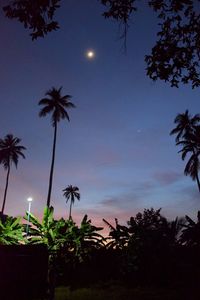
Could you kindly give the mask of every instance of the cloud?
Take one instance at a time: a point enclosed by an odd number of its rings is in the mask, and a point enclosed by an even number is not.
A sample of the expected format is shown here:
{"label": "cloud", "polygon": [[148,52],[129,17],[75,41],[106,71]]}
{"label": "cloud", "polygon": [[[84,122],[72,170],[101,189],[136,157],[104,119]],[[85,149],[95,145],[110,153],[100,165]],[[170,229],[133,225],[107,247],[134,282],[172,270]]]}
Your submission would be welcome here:
{"label": "cloud", "polygon": [[178,172],[172,171],[167,171],[165,172],[158,172],[154,173],[153,177],[157,182],[158,183],[162,185],[163,186],[170,185],[175,183],[181,179],[182,177],[183,179],[183,174],[182,174]]}
{"label": "cloud", "polygon": [[96,149],[94,153],[94,159],[96,164],[99,165],[103,165],[101,166],[107,165],[105,166],[110,165],[108,166],[113,165],[111,166],[118,164],[121,160],[120,154],[118,153],[110,147],[106,146],[102,144],[101,145],[97,145]]}
{"label": "cloud", "polygon": [[200,194],[197,187],[196,183],[194,181],[194,185],[192,186],[185,187],[180,190],[180,195],[182,195],[182,198],[185,203],[187,200],[188,205],[191,205],[189,206],[199,208],[200,198]]}
{"label": "cloud", "polygon": [[121,195],[117,196],[116,195],[104,197],[106,198],[99,202],[99,206],[100,205],[102,209],[111,209],[128,208],[130,205],[137,204],[140,200],[139,196],[135,193],[129,192],[131,193],[121,193]]}
{"label": "cloud", "polygon": [[195,182],[184,182],[179,185],[176,188],[173,193],[173,198],[170,198],[168,202],[166,200],[165,203],[166,203],[163,207],[163,214],[167,217],[171,218],[175,218],[176,216],[183,217],[187,215],[194,219],[196,218],[197,212],[199,209],[200,198],[200,194],[198,190]]}
{"label": "cloud", "polygon": [[103,200],[99,203],[102,204],[104,206],[112,207],[117,205],[118,202],[119,204],[119,199],[116,198],[118,197],[114,197],[112,198]]}
{"label": "cloud", "polygon": [[143,194],[151,192],[155,187],[155,184],[153,182],[149,180],[150,181],[145,181],[141,182],[134,187],[134,191],[138,193],[140,196],[142,192],[142,194]]}

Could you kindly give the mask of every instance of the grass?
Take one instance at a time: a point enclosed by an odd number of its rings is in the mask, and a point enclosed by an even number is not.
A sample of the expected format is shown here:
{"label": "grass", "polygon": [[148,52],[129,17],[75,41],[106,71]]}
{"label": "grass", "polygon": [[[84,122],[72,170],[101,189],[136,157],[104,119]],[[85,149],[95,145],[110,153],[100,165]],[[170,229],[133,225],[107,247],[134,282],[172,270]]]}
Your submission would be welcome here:
{"label": "grass", "polygon": [[123,286],[118,286],[112,285],[109,287],[105,287],[83,288],[77,289],[72,291],[69,287],[60,287],[56,288],[56,295],[55,300],[184,300],[188,299],[193,300],[198,300],[199,298],[195,296],[195,293],[191,294],[190,292],[183,290],[182,291],[174,289],[170,289],[140,288],[127,288]]}

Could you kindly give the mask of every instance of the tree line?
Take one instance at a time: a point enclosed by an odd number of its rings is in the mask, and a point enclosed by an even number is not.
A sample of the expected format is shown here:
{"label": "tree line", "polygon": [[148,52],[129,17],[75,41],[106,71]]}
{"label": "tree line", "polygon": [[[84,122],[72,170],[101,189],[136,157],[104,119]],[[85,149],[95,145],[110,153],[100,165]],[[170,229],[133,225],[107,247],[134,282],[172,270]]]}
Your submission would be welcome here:
{"label": "tree line", "polygon": [[0,221],[0,245],[8,245],[27,244],[31,245],[38,244],[42,244],[46,245],[49,255],[49,263],[50,280],[49,285],[70,285],[71,287],[84,286],[99,282],[109,282],[109,280],[118,280],[132,286],[145,285],[170,286],[174,288],[180,285],[186,284],[189,286],[198,284],[198,280],[200,273],[200,264],[198,259],[200,246],[200,212],[198,212],[197,221],[193,220],[188,216],[170,221],[161,214],[161,209],[155,210],[151,208],[138,213],[127,221],[127,225],[121,225],[117,218],[114,225],[104,219],[105,226],[110,230],[107,238],[100,233],[104,228],[94,226],[85,214],[79,227],[72,218],[55,220],[53,214],[53,207],[45,207],[42,221],[32,214],[27,212],[25,219],[29,221],[29,231],[26,230],[26,225],[21,222],[20,218],[16,218],[8,217],[5,222]]}

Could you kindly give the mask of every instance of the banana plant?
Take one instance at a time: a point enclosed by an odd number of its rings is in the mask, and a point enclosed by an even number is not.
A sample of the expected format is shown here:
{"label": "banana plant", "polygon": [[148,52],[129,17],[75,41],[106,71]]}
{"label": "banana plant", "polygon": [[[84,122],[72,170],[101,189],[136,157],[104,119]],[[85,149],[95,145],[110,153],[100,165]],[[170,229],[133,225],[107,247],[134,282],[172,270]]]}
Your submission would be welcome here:
{"label": "banana plant", "polygon": [[89,216],[85,215],[82,220],[80,226],[80,228],[76,227],[78,228],[74,231],[75,234],[73,238],[74,243],[75,247],[75,252],[81,261],[85,255],[86,256],[90,254],[93,249],[98,249],[104,245],[104,239],[102,235],[97,232],[100,231],[104,228],[100,227],[97,227],[91,224],[91,220],[89,219],[88,221],[88,217]]}
{"label": "banana plant", "polygon": [[108,222],[107,220],[103,219],[104,223],[108,226],[110,230],[108,240],[111,240],[107,243],[106,247],[108,248],[119,249],[124,249],[127,245],[130,237],[129,228],[125,226],[119,224],[118,220],[119,219],[115,218],[115,227]]}
{"label": "banana plant", "polygon": [[57,261],[58,255],[64,244],[65,244],[66,234],[69,224],[64,219],[56,220],[53,217],[54,210],[53,207],[49,207],[45,206],[44,211],[43,218],[41,222],[32,214],[26,211],[25,219],[31,223],[31,227],[29,229],[29,234],[27,237],[27,242],[31,244],[45,244],[47,247],[49,256],[48,261],[48,276],[47,280],[48,284],[48,291],[49,299],[54,299],[55,284],[57,273]]}
{"label": "banana plant", "polygon": [[31,226],[29,230],[29,234],[27,238],[28,243],[35,244],[43,244],[47,245],[49,252],[56,251],[59,249],[64,242],[64,238],[63,234],[66,230],[66,223],[64,219],[56,220],[53,217],[54,208],[52,207],[45,207],[42,221],[38,220],[32,213],[26,212],[26,217],[25,215],[24,219],[30,222]]}
{"label": "banana plant", "polygon": [[186,215],[185,217],[186,219],[186,224],[183,224],[182,226],[183,228],[182,233],[180,239],[182,243],[183,244],[189,246],[195,246],[200,247],[200,211],[198,211],[197,216],[197,222],[193,221],[190,217]]}
{"label": "banana plant", "polygon": [[2,221],[0,218],[0,245],[16,245],[22,243],[24,240],[23,226],[21,223],[21,219],[20,217],[16,218],[7,216],[5,221]]}

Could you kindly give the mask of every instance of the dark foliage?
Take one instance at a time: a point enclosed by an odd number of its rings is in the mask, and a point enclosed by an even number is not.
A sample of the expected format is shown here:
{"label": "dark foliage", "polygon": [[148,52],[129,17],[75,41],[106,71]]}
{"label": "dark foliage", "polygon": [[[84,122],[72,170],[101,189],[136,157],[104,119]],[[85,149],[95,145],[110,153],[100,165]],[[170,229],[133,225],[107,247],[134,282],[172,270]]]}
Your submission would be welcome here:
{"label": "dark foliage", "polygon": [[54,20],[54,16],[55,12],[60,6],[60,0],[18,0],[10,2],[10,4],[3,7],[6,16],[11,19],[16,19],[22,23],[25,28],[31,29],[31,34],[32,40],[36,39],[39,37],[44,37],[48,33],[59,28],[58,22]]}
{"label": "dark foliage", "polygon": [[197,218],[197,222],[193,221],[189,216],[185,216],[187,223],[183,225],[183,228],[182,233],[180,238],[182,243],[185,245],[199,249],[200,249],[200,211],[198,211]]}
{"label": "dark foliage", "polygon": [[[117,279],[131,286],[145,285],[168,286],[174,287],[172,286],[182,285],[186,279],[186,272],[190,273],[190,285],[197,284],[196,275],[200,271],[199,264],[195,265],[197,258],[197,251],[192,247],[186,247],[186,243],[182,244],[183,239],[180,239],[182,229],[185,223],[183,219],[176,218],[174,221],[169,222],[165,217],[161,215],[160,210],[149,209],[145,209],[143,213],[138,213],[135,217],[131,217],[128,222],[128,226],[122,226],[117,223],[118,228],[124,228],[121,231],[121,239],[119,239],[120,231],[109,223],[106,224],[110,227],[110,237],[112,237],[112,243],[110,242],[107,247],[109,251],[118,251],[118,264]],[[191,233],[191,228],[187,231],[186,240],[193,240],[194,234]],[[129,233],[126,237],[126,243],[120,244],[124,239],[124,232]],[[195,239],[198,237],[195,234]]]}
{"label": "dark foliage", "polygon": [[[181,83],[186,84],[190,83],[193,88],[200,86],[200,65],[199,61],[200,55],[200,23],[199,0],[149,0],[148,5],[153,11],[157,13],[159,22],[159,30],[156,35],[158,39],[150,54],[145,56],[145,60],[147,64],[147,75],[154,81],[160,79],[170,83],[173,86],[178,87]],[[60,7],[60,0],[14,0],[8,5],[3,7],[5,14],[8,18],[19,20],[23,25],[31,31],[31,36],[33,40],[42,37],[52,31],[57,30],[59,26],[58,22],[54,20],[55,11]],[[136,4],[137,0],[99,0],[106,10],[102,13],[105,18],[111,18],[118,21],[125,26],[122,35],[125,40],[125,47],[128,26],[132,13],[137,10]]]}
{"label": "dark foliage", "polygon": [[155,0],[153,1],[149,1],[149,5],[153,8],[154,11],[158,12],[158,17],[160,20],[160,30],[157,34],[158,40],[152,50],[151,54],[146,56],[147,68],[147,74],[151,79],[155,80],[159,79],[170,82],[172,86],[178,87],[180,82],[185,83],[183,84],[191,83],[193,88],[200,85],[200,80],[199,76],[200,68],[199,60],[200,54],[200,24],[199,1],[185,0],[175,0],[171,1],[161,0]]}
{"label": "dark foliage", "polygon": [[[158,39],[150,54],[145,56],[145,60],[147,64],[147,74],[153,81],[159,79],[170,82],[171,86],[178,87],[180,83],[191,83],[193,88],[200,85],[200,80],[199,76],[200,68],[199,60],[200,54],[200,15],[198,7],[199,0],[153,0],[148,2],[149,7],[158,14],[159,24],[160,29],[157,34]],[[117,20],[123,21],[125,26],[130,18],[132,12],[137,10],[135,6],[135,0],[131,1],[112,0],[106,1],[101,0],[102,4],[108,6],[108,10],[103,15],[107,18],[113,18]]]}
{"label": "dark foliage", "polygon": [[107,7],[108,10],[103,13],[103,16],[107,18],[112,18],[118,20],[120,20],[126,23],[128,22],[131,13],[136,10],[136,7],[134,7],[134,2],[135,4],[136,0],[100,0],[103,5]]}
{"label": "dark foliage", "polygon": [[183,146],[179,152],[182,156],[182,160],[185,160],[188,155],[191,155],[186,165],[183,173],[187,176],[189,175],[192,179],[197,182],[198,188],[200,192],[200,182],[198,172],[199,172],[200,164],[199,158],[200,154],[200,115],[198,114],[191,116],[188,110],[184,111],[186,113],[178,114],[173,122],[177,125],[170,133],[170,135],[177,135],[175,140],[177,146]]}
{"label": "dark foliage", "polygon": [[123,25],[123,29],[121,37],[122,38],[124,39],[124,43],[125,49],[126,51],[126,43],[127,31],[128,29],[130,16],[132,12],[137,10],[135,6],[134,5],[136,1],[137,0],[100,0],[100,1],[107,9],[102,15],[106,18],[111,18],[115,20],[120,22],[120,25]]}
{"label": "dark foliage", "polygon": [[[161,214],[161,210],[147,209],[133,217],[127,222],[127,226],[120,225],[116,218],[114,227],[105,220],[110,229],[108,244],[98,232],[103,230],[92,225],[86,214],[79,227],[71,220],[53,220],[53,208],[46,208],[42,222],[31,214],[30,219],[31,225],[28,243],[39,244],[35,252],[29,255],[29,248],[20,248],[27,249],[19,258],[16,245],[12,245],[7,248],[0,248],[0,258],[3,276],[0,284],[7,287],[12,281],[13,289],[17,292],[23,288],[23,282],[27,282],[25,286],[25,294],[30,283],[26,280],[30,271],[31,278],[35,281],[38,291],[31,286],[33,292],[41,293],[40,287],[44,291],[47,263],[48,265],[48,292],[53,296],[55,285],[68,285],[73,289],[99,284],[107,286],[112,282],[119,282],[128,287],[149,286],[177,289],[182,286],[189,291],[194,290],[199,286],[200,266],[199,256],[200,238],[200,212],[197,213],[197,222],[187,216],[183,219],[177,218],[173,221],[169,221]],[[37,285],[41,279],[41,270],[37,273],[34,268],[38,268],[38,264],[41,264],[43,285]],[[44,262],[41,256],[40,246],[44,247],[45,253]],[[18,265],[22,269],[20,276],[16,276],[18,271]],[[2,254],[1,249],[11,249],[9,250]],[[12,251],[13,256],[9,262],[9,256]],[[24,269],[24,265],[29,267]],[[29,245],[32,250],[32,245]]]}

